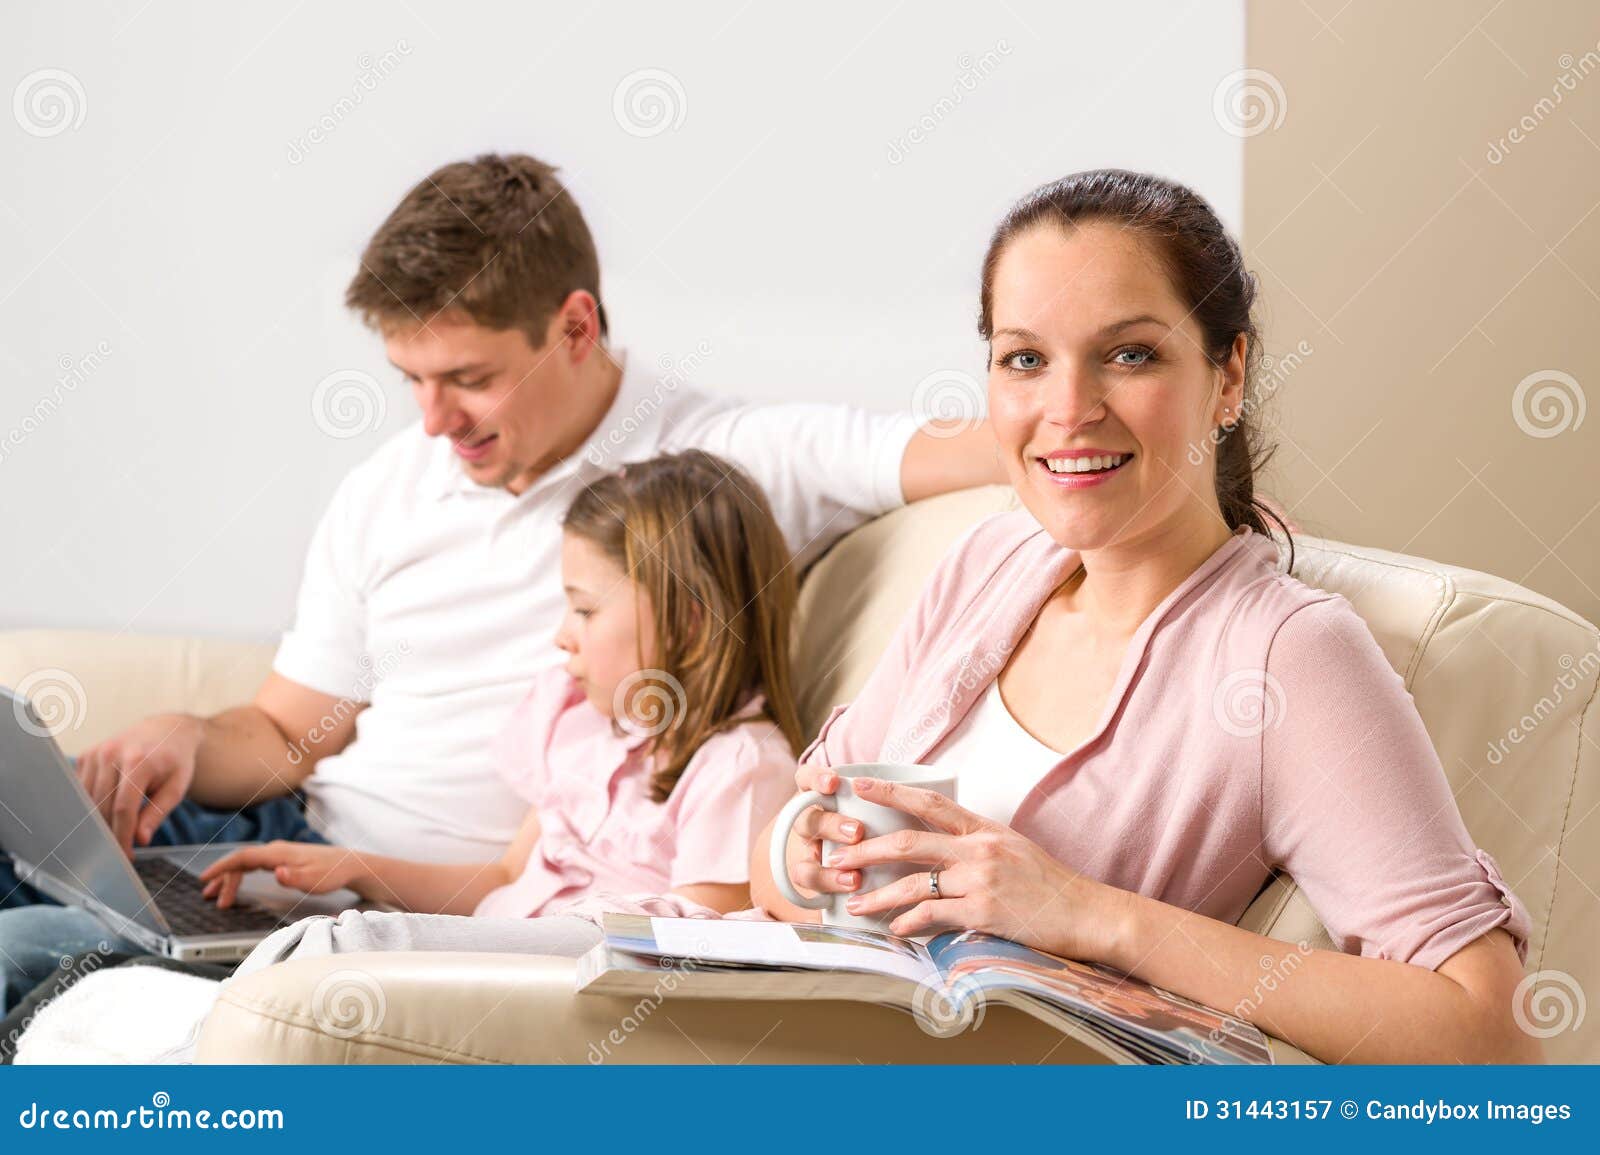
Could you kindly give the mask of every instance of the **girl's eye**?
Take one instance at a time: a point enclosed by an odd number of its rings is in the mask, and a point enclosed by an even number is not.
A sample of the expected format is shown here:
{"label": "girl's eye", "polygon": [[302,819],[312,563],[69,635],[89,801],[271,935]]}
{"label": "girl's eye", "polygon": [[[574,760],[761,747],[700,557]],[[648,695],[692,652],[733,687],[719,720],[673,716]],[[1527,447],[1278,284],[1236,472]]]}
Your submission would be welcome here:
{"label": "girl's eye", "polygon": [[1037,352],[1030,350],[1020,350],[1000,358],[998,364],[1005,368],[1025,372],[1035,370],[1041,367],[1044,363],[1042,358]]}
{"label": "girl's eye", "polygon": [[[1156,359],[1153,350],[1143,347],[1127,347],[1116,352],[1113,356],[1114,361],[1118,364],[1131,367],[1138,367]],[[1133,356],[1136,360],[1122,360],[1123,357]]]}

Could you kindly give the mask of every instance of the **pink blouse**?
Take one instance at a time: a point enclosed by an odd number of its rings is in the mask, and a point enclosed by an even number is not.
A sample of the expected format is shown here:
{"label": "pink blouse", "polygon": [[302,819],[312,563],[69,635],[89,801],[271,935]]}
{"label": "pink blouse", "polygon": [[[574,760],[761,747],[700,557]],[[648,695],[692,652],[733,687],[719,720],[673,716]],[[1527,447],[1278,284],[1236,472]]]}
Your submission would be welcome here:
{"label": "pink blouse", "polygon": [[649,798],[650,767],[642,749],[646,736],[618,736],[609,720],[588,704],[581,687],[560,669],[542,675],[494,743],[494,760],[511,787],[538,812],[542,832],[520,877],[486,896],[473,913],[479,916],[529,918],[599,893],[661,893],[695,883],[746,883],[753,839],[794,791],[795,757],[777,725],[756,716],[759,700],[745,708],[751,719],[712,736],[696,751],[666,802]]}
{"label": "pink blouse", "polygon": [[[1530,920],[1488,854],[1474,846],[1460,817],[1440,762],[1405,686],[1349,602],[1281,573],[1277,547],[1244,528],[1212,555],[1156,608],[1135,634],[1094,735],[1057,763],[1021,801],[1011,824],[1056,858],[1101,881],[1233,924],[1277,868],[1298,882],[1341,951],[1435,967],[1492,928],[1506,926],[1525,961]],[[941,745],[997,676],[1047,598],[1078,565],[1077,554],[1056,544],[1025,510],[981,522],[942,561],[854,703],[836,708],[801,761],[824,765],[876,761],[937,763]]]}

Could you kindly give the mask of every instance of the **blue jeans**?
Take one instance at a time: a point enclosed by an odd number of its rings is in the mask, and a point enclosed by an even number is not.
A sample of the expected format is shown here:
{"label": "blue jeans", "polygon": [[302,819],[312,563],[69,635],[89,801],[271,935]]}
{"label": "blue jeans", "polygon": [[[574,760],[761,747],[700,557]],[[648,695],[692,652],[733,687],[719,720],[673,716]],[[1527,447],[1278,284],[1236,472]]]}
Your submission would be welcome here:
{"label": "blue jeans", "polygon": [[[39,983],[70,962],[72,957],[94,951],[141,951],[137,945],[123,939],[82,908],[64,908],[17,879],[9,856],[0,852],[0,1015],[8,1012]],[[151,845],[160,846],[279,840],[326,843],[307,823],[301,800],[293,796],[273,799],[238,812],[212,810],[187,799],[175,808],[154,834]]]}

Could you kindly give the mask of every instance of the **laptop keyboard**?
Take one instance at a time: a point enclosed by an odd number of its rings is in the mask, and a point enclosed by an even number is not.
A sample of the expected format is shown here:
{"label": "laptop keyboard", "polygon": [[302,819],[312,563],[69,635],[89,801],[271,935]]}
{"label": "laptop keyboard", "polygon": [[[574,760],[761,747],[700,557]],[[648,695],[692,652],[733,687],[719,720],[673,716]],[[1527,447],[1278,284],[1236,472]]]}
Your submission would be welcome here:
{"label": "laptop keyboard", "polygon": [[214,902],[203,895],[204,884],[196,877],[168,859],[150,856],[136,860],[133,867],[175,933],[187,935],[268,931],[280,926],[283,920],[275,913],[250,902],[237,900],[232,908],[219,909]]}

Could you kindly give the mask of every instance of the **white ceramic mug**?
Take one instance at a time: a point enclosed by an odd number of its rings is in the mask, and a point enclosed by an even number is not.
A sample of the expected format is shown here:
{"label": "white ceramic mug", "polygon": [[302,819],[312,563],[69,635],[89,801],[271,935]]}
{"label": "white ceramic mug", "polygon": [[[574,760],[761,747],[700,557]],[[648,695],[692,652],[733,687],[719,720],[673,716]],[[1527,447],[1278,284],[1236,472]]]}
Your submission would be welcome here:
{"label": "white ceramic mug", "polygon": [[[828,795],[813,791],[802,792],[788,802],[776,818],[770,845],[770,872],[781,894],[793,905],[821,911],[826,925],[885,931],[901,910],[892,910],[874,915],[852,915],[844,907],[851,894],[820,894],[809,898],[798,892],[788,874],[786,849],[791,828],[802,810],[814,805],[862,822],[864,840],[906,829],[927,829],[926,824],[905,812],[861,799],[853,791],[852,780],[857,777],[878,779],[920,788],[954,798],[957,780],[950,774],[940,774],[925,766],[869,762],[832,768],[840,780],[835,794]],[[884,886],[905,875],[929,869],[921,864],[883,863],[860,870],[862,884],[853,893],[862,893]],[[824,861],[831,850],[842,844],[823,840]]]}

